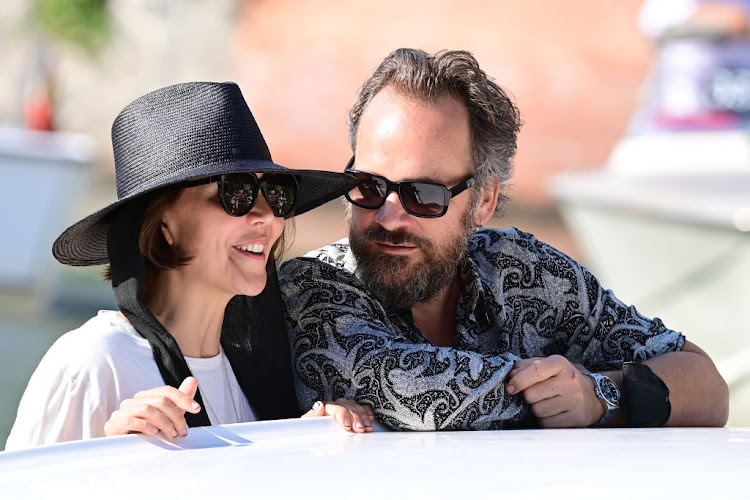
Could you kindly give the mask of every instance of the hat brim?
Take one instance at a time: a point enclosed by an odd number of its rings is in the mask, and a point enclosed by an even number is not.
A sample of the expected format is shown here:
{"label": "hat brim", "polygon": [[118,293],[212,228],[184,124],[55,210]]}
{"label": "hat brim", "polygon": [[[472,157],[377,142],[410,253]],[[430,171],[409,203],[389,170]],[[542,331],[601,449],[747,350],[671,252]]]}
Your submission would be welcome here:
{"label": "hat brim", "polygon": [[187,176],[184,171],[153,179],[152,185],[140,187],[137,193],[120,199],[84,218],[66,229],[55,241],[52,248],[53,256],[61,263],[73,266],[87,266],[107,264],[109,260],[107,252],[108,215],[129,202],[150,194],[162,188],[179,183],[219,175],[244,172],[293,174],[300,183],[293,216],[299,215],[341,196],[356,186],[356,180],[350,175],[327,171],[290,169],[265,160],[243,160],[195,167]]}

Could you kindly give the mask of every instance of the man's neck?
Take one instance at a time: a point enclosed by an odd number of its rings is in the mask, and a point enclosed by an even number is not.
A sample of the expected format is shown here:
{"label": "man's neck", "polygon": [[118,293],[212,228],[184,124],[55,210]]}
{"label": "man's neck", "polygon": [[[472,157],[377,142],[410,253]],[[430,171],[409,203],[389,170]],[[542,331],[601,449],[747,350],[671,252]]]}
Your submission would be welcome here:
{"label": "man's neck", "polygon": [[455,325],[460,288],[460,282],[457,275],[449,285],[439,292],[435,298],[428,302],[423,302],[411,307],[415,325],[433,345],[443,347],[453,347],[455,343]]}

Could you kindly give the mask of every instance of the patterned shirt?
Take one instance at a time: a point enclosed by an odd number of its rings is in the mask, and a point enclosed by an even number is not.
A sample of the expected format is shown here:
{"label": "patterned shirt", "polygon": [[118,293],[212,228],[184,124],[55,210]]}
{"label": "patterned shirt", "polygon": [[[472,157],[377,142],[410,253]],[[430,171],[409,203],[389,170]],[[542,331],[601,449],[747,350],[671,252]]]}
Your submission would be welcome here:
{"label": "patterned shirt", "polygon": [[455,347],[434,347],[414,325],[410,310],[392,310],[369,291],[357,275],[357,266],[346,239],[282,264],[279,277],[286,310],[300,408],[309,408],[315,400],[333,400],[344,396],[372,406],[378,419],[392,428],[404,430],[476,430],[520,427],[532,420],[529,408],[520,395],[508,395],[505,389],[508,373],[518,359],[559,354],[594,371],[619,369],[624,361],[642,361],[666,352],[680,350],[684,344],[684,336],[666,328],[658,318],[648,319],[617,299],[610,290],[604,290],[594,276],[575,261],[531,235],[512,228],[502,230],[484,229],[477,230],[459,267],[461,288],[455,327]]}

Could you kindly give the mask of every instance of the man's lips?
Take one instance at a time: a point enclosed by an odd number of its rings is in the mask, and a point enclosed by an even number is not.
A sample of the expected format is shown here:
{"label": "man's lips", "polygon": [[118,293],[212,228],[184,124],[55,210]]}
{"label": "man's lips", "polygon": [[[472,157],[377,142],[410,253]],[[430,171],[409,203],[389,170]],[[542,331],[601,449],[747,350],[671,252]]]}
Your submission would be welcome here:
{"label": "man's lips", "polygon": [[392,253],[399,254],[408,253],[417,249],[419,247],[407,243],[403,243],[397,244],[388,242],[378,241],[376,243],[379,249],[387,253]]}

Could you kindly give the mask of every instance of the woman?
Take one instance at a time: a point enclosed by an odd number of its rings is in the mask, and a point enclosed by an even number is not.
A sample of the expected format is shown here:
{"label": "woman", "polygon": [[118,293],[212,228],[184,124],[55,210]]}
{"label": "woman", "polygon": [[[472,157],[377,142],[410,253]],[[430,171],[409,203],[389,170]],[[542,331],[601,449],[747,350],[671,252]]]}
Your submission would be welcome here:
{"label": "woman", "polygon": [[[187,427],[299,416],[293,385],[283,313],[275,272],[274,252],[283,246],[284,218],[303,213],[344,193],[354,184],[345,174],[287,169],[273,163],[265,141],[236,84],[199,82],[175,85],[149,93],[130,104],[117,116],[112,129],[118,200],[68,228],[53,244],[53,254],[61,263],[78,266],[109,263],[109,273],[119,311],[102,311],[77,330],[65,334],[52,346],[33,375],[23,397],[5,449],[127,433],[163,434],[168,440],[187,435]],[[332,414],[342,427],[359,432],[371,430],[372,411],[351,401],[339,400],[335,403],[317,403],[305,416]]]}

